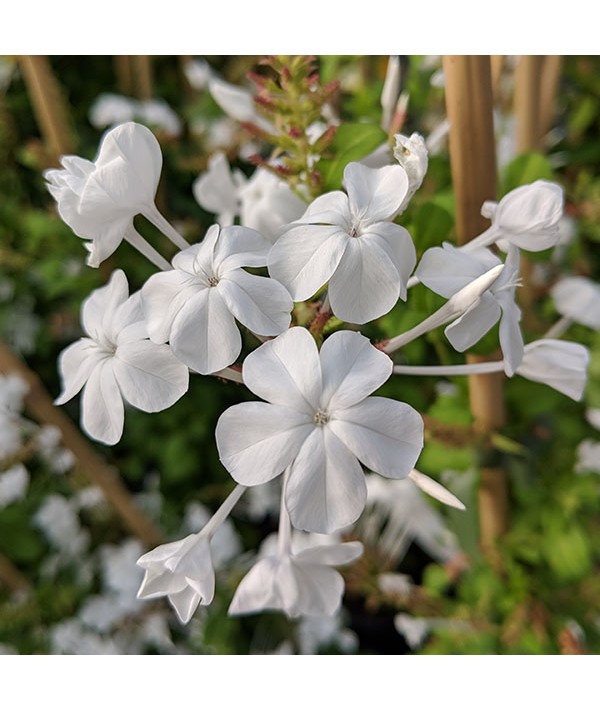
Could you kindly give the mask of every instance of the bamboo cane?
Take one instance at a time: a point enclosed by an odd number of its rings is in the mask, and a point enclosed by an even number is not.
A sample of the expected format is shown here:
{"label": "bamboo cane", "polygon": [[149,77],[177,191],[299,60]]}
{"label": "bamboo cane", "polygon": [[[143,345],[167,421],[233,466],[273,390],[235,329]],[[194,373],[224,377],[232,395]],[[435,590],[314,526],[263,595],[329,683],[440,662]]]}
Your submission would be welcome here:
{"label": "bamboo cane", "polygon": [[133,94],[133,72],[131,64],[131,57],[128,55],[116,55],[113,60],[114,64],[114,70],[116,75],[118,91],[123,95],[130,96]]}
{"label": "bamboo cane", "polygon": [[53,162],[58,163],[58,158],[62,155],[73,153],[76,143],[70,128],[68,108],[59,84],[52,70],[48,57],[36,55],[22,55],[19,59],[28,94],[31,101],[38,126]]}
{"label": "bamboo cane", "polygon": [[142,100],[148,100],[152,98],[153,91],[152,65],[150,56],[146,55],[135,55],[130,57],[133,75],[133,87],[135,95]]}
{"label": "bamboo cane", "polygon": [[544,61],[542,71],[542,78],[540,92],[540,127],[542,135],[546,135],[552,126],[556,104],[556,98],[559,90],[563,61],[563,57],[559,55],[550,55],[544,57]]}
{"label": "bamboo cane", "polygon": [[[450,124],[449,141],[452,178],[455,196],[457,238],[462,245],[484,230],[489,225],[479,212],[484,201],[496,198],[496,169],[491,76],[489,56],[463,56],[447,55],[443,60],[446,83],[446,106]],[[482,550],[493,559],[495,544],[508,527],[508,500],[506,474],[501,468],[483,466],[479,492],[480,536]],[[505,423],[505,417],[502,392],[502,374],[469,375],[470,403],[476,429],[487,436]],[[468,362],[474,362],[489,359],[468,355]]]}
{"label": "bamboo cane", "polygon": [[83,473],[102,490],[107,500],[112,504],[128,529],[145,544],[154,547],[163,541],[163,535],[136,505],[131,495],[123,485],[115,469],[107,465],[80,433],[71,420],[63,411],[56,407],[38,376],[0,340],[0,372],[17,374],[27,382],[29,389],[25,401],[25,406],[39,423],[53,425],[59,428],[64,446],[73,453]]}

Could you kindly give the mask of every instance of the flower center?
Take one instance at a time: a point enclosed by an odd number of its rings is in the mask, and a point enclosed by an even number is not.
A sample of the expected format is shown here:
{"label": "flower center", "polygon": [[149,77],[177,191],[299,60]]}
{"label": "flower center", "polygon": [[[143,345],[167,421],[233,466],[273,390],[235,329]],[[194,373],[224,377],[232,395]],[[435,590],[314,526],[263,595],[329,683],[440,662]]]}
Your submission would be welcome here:
{"label": "flower center", "polygon": [[318,409],[315,413],[313,419],[314,423],[321,426],[329,422],[330,417],[328,413],[322,409]]}
{"label": "flower center", "polygon": [[218,285],[219,281],[220,280],[216,277],[212,276],[213,277],[209,277],[208,280],[209,286],[214,287]]}

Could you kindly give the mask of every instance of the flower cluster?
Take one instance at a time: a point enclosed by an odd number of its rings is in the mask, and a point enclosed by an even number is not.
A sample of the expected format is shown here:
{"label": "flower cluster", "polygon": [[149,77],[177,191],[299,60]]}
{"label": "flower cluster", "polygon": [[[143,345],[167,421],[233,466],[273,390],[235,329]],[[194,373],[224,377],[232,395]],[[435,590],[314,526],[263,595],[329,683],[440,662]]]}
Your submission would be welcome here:
{"label": "flower cluster", "polygon": [[[362,543],[347,540],[351,528],[380,493],[372,477],[411,482],[397,486],[393,495],[413,507],[416,487],[458,509],[463,505],[439,484],[414,469],[424,445],[424,419],[411,405],[375,393],[394,374],[442,374],[503,371],[545,382],[575,399],[582,396],[587,358],[584,347],[551,337],[525,345],[516,300],[521,249],[539,251],[557,244],[564,197],[559,186],[542,180],[519,188],[481,209],[492,225],[469,244],[459,248],[447,243],[419,254],[408,229],[399,222],[428,170],[427,148],[421,136],[394,135],[393,159],[378,169],[354,160],[345,166],[342,185],[309,201],[308,192],[291,188],[275,160],[258,168],[250,178],[230,167],[223,153],[215,153],[192,187],[196,200],[217,219],[200,243],[190,245],[157,210],[154,200],[163,161],[158,143],[148,128],[129,121],[106,132],[94,162],[74,156],[63,157],[62,168],[45,174],[62,219],[87,243],[89,266],[98,267],[126,239],[159,269],[132,295],[124,271],[118,270],[82,304],[82,338],[62,351],[59,364],[64,388],[56,403],[63,404],[82,391],[81,425],[91,438],[110,445],[121,439],[127,405],[152,413],[168,408],[187,392],[190,373],[242,382],[252,398],[228,408],[217,420],[215,439],[220,461],[237,485],[202,529],[143,554],[137,562],[144,571],[139,598],[167,596],[182,623],[188,623],[199,606],[209,605],[215,596],[214,539],[245,492],[282,477],[278,533],[266,541],[231,601],[230,614],[237,615],[275,608],[290,616],[335,614],[341,603],[345,583],[335,567],[350,564],[362,554]],[[471,349],[498,322],[502,361],[471,366],[430,367],[395,364],[391,356],[412,340],[443,324],[449,344],[459,353]],[[357,329],[408,303],[410,289],[420,283],[448,301],[413,329],[375,344]],[[179,252],[169,261],[147,243],[132,222],[141,214],[177,246]],[[214,76],[206,79],[222,104],[245,105],[244,120],[259,120],[251,95],[234,93]],[[455,545],[441,546],[436,537],[443,528],[431,514],[421,527],[411,520],[411,531],[443,559]],[[569,318],[576,318],[570,295],[573,283],[556,287],[557,304]],[[258,102],[267,105],[286,82],[258,92]],[[316,185],[299,168],[296,177]],[[274,129],[262,119],[262,132]]]}

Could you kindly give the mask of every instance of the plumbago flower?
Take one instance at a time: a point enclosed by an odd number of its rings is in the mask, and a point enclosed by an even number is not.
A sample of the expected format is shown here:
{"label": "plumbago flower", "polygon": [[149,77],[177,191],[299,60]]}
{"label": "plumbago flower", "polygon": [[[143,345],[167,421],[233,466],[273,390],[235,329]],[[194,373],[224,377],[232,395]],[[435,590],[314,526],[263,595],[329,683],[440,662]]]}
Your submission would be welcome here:
{"label": "plumbago flower", "polygon": [[558,280],[551,290],[551,294],[558,312],[572,321],[586,326],[595,330],[600,330],[600,286],[587,277],[579,276],[570,276]]}
{"label": "plumbago flower", "polygon": [[167,345],[158,345],[150,341],[144,321],[139,291],[128,298],[128,282],[122,270],[115,270],[107,286],[95,290],[82,304],[82,325],[87,336],[70,345],[59,356],[59,367],[63,382],[63,391],[54,404],[63,404],[70,400],[83,388],[81,424],[89,436],[106,444],[114,444],[121,439],[124,421],[124,401],[145,412],[157,412],[170,407],[187,391],[189,376],[187,367],[177,360]]}
{"label": "plumbago flower", "polygon": [[333,567],[350,563],[362,555],[363,547],[359,541],[316,545],[310,545],[310,537],[297,532],[289,545],[281,546],[277,538],[272,536],[264,541],[259,554],[259,559],[239,584],[229,608],[230,615],[249,614],[266,610],[281,610],[290,618],[306,615],[334,616],[340,606],[344,589],[344,579]]}
{"label": "plumbago flower", "polygon": [[209,161],[208,170],[197,178],[193,185],[194,196],[201,207],[214,213],[217,217],[217,222],[222,226],[233,224],[235,217],[240,216],[241,225],[254,229],[271,242],[275,242],[283,227],[302,215],[307,205],[291,189],[288,184],[263,167],[257,168],[249,180],[240,170],[236,169],[232,171],[224,153],[219,152],[212,155]]}
{"label": "plumbago flower", "polygon": [[492,225],[483,233],[460,248],[466,252],[495,243],[505,252],[509,251],[509,246],[513,245],[525,250],[535,252],[544,250],[556,245],[560,238],[559,224],[563,215],[564,201],[564,192],[558,184],[543,180],[538,180],[533,183],[516,188],[505,195],[499,202],[487,201],[482,205],[481,214],[492,220]]}
{"label": "plumbago flower", "polygon": [[[515,247],[511,247],[501,274],[488,290],[482,294],[478,303],[446,328],[445,333],[452,346],[459,352],[467,350],[480,340],[500,319],[499,338],[504,357],[506,375],[512,376],[522,359],[524,346],[520,326],[521,312],[515,301],[515,289],[518,284],[519,264],[519,250]],[[425,252],[416,271],[417,278],[435,293],[447,298],[451,297],[476,278],[502,262],[486,248],[479,248],[466,252],[446,242],[442,247],[434,247]]]}
{"label": "plumbago flower", "polygon": [[385,398],[368,396],[392,374],[392,360],[359,334],[348,331],[336,332],[326,339],[319,354],[315,340],[305,328],[295,327],[259,347],[245,358],[242,377],[249,390],[268,402],[246,402],[232,406],[220,416],[216,430],[216,439],[221,461],[238,483],[249,486],[265,483],[290,468],[284,487],[285,501],[293,527],[313,532],[328,533],[354,522],[362,512],[366,499],[365,478],[359,461],[373,471],[392,478],[404,478],[410,473],[423,447],[423,422],[419,414],[408,405]]}
{"label": "plumbago flower", "polygon": [[415,249],[408,231],[392,222],[403,202],[409,187],[406,171],[399,165],[372,169],[358,163],[349,163],[344,170],[344,183],[347,193],[334,191],[316,198],[301,217],[289,225],[270,251],[268,261],[269,274],[287,287],[295,302],[309,299],[329,280],[329,299],[333,313],[343,321],[362,324],[377,318],[391,310],[399,298],[406,299],[407,282],[416,262]]}
{"label": "plumbago flower", "polygon": [[154,201],[162,166],[162,154],[157,140],[149,129],[139,124],[128,122],[114,128],[105,134],[94,162],[75,156],[62,156],[61,163],[64,168],[45,171],[44,176],[48,182],[48,189],[56,201],[59,214],[63,220],[79,237],[92,241],[85,244],[90,253],[87,260],[88,265],[96,267],[116,250],[124,238],[135,241],[137,234],[133,226],[133,218],[138,214],[144,215],[182,248],[188,245],[170,226],[155,207]]}
{"label": "plumbago flower", "polygon": [[178,253],[172,261],[174,269],[151,276],[141,290],[143,304],[149,336],[157,344],[169,342],[173,352],[181,362],[201,374],[214,373],[232,364],[240,354],[242,342],[236,319],[253,332],[262,336],[275,336],[289,327],[293,303],[286,289],[273,279],[248,273],[242,267],[258,267],[266,265],[266,257],[270,244],[256,231],[238,226],[231,226],[221,229],[215,224],[208,231],[203,241]]}

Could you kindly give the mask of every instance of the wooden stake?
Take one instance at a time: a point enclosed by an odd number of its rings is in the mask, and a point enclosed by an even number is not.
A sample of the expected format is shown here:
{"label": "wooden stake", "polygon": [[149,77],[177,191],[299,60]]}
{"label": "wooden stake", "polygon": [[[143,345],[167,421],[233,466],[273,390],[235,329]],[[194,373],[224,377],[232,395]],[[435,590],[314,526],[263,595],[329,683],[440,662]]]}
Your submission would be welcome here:
{"label": "wooden stake", "polygon": [[147,100],[153,97],[152,65],[150,56],[144,55],[136,55],[131,57],[131,63],[133,75],[133,87],[135,96],[142,100]]}
{"label": "wooden stake", "polygon": [[550,131],[555,114],[556,108],[556,100],[560,84],[563,61],[563,57],[559,55],[544,56],[540,94],[540,129],[544,137]]}
{"label": "wooden stake", "polygon": [[122,483],[115,469],[107,465],[82,435],[67,415],[53,404],[52,399],[35,373],[0,340],[0,373],[16,373],[28,383],[29,390],[25,400],[25,405],[38,423],[57,426],[61,432],[63,445],[73,453],[83,473],[103,491],[105,497],[114,507],[128,529],[150,548],[163,542],[163,535],[138,507],[130,494]]}
{"label": "wooden stake", "polygon": [[128,96],[133,96],[133,72],[131,64],[131,57],[128,55],[118,55],[114,57],[114,69],[117,81],[117,86],[119,93]]}
{"label": "wooden stake", "polygon": [[20,592],[29,590],[31,586],[29,582],[25,577],[6,556],[0,553],[0,584],[12,592]]}
{"label": "wooden stake", "polygon": [[544,58],[539,55],[523,55],[518,60],[515,72],[515,87],[514,106],[517,125],[517,148],[519,152],[538,151],[543,150],[543,136],[540,112],[542,70]]}
{"label": "wooden stake", "polygon": [[[452,56],[444,56],[443,61],[446,80],[446,106],[450,123],[449,146],[456,207],[456,227],[458,244],[464,244],[489,226],[489,222],[481,216],[480,210],[484,200],[496,199],[496,168],[491,73],[489,56]],[[505,472],[499,468],[484,467],[482,471],[479,498],[481,548],[493,561],[495,547],[500,536],[506,531],[508,524],[508,498]],[[476,428],[486,436],[503,425],[505,420],[502,390],[502,374],[469,375],[469,388],[471,408]],[[498,358],[494,355],[486,358],[469,356],[468,361],[473,362]]]}
{"label": "wooden stake", "polygon": [[62,155],[73,153],[75,148],[75,140],[70,128],[69,111],[60,86],[52,70],[48,57],[35,55],[20,56],[19,61],[27,89],[33,108],[37,123],[53,163],[58,164],[58,158]]}

